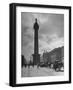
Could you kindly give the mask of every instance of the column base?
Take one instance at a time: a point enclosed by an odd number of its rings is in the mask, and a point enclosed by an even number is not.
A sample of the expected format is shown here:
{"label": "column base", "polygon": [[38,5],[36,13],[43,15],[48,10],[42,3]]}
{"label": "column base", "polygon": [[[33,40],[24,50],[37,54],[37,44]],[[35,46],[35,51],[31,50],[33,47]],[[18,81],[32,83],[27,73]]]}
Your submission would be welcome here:
{"label": "column base", "polygon": [[33,65],[38,65],[40,62],[40,54],[32,54],[33,58]]}

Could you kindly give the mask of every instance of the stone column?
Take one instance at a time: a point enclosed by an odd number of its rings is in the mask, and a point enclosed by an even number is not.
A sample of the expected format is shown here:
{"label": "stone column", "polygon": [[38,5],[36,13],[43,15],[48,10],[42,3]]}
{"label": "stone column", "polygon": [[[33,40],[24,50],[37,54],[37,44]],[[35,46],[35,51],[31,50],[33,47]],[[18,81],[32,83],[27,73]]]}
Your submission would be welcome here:
{"label": "stone column", "polygon": [[33,59],[33,63],[34,65],[38,65],[40,62],[40,57],[38,44],[38,34],[39,26],[37,22],[37,19],[35,19],[34,28],[33,26],[34,30],[34,50]]}

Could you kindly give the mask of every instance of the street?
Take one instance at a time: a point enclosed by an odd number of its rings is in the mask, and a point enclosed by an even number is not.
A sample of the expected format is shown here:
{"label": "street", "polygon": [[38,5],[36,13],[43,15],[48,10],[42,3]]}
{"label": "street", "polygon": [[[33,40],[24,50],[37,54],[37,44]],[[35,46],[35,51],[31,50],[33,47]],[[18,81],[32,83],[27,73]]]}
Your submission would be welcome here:
{"label": "street", "polygon": [[28,67],[25,68],[25,67],[22,68],[21,75],[23,77],[32,77],[45,76],[57,76],[64,75],[64,72],[59,71],[61,72],[56,72],[55,70],[48,67],[41,67],[37,68],[37,66],[32,67],[31,65],[28,69]]}

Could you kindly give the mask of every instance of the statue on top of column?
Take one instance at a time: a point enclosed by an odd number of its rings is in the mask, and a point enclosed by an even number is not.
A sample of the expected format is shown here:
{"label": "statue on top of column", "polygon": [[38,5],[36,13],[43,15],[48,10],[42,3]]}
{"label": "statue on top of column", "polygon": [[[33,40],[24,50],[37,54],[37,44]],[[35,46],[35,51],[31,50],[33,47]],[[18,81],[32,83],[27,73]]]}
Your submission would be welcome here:
{"label": "statue on top of column", "polygon": [[37,30],[39,29],[39,26],[37,22],[37,18],[36,17],[34,25],[34,29]]}

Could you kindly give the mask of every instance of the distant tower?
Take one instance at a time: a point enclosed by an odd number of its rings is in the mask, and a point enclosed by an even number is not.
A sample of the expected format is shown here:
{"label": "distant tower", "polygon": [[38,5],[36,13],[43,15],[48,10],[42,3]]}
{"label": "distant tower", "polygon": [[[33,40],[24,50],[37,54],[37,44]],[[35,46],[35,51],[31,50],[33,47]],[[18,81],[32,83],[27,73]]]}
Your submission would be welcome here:
{"label": "distant tower", "polygon": [[38,34],[39,26],[37,22],[37,19],[35,19],[35,22],[33,27],[34,29],[34,50],[33,59],[33,63],[34,65],[38,65],[40,62],[40,57],[38,44]]}

